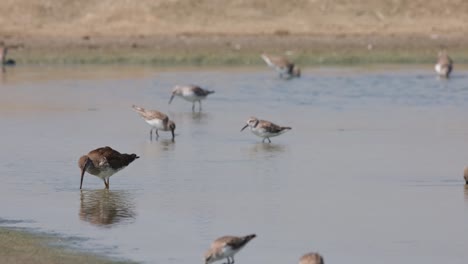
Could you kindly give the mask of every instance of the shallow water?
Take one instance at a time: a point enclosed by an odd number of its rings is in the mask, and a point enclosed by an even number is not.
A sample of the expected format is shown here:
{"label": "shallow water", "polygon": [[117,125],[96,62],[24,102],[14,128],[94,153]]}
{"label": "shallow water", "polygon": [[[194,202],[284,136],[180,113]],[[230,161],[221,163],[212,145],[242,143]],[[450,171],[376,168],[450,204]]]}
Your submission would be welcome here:
{"label": "shallow water", "polygon": [[[301,255],[309,251],[319,251],[329,263],[453,263],[467,264],[466,246],[468,242],[468,191],[462,179],[463,166],[468,165],[468,74],[459,67],[451,80],[437,80],[430,66],[309,69],[300,80],[283,81],[267,69],[180,70],[162,71],[156,68],[132,67],[16,67],[1,76],[0,91],[1,152],[0,157],[0,203],[2,224],[59,234],[72,246],[115,257],[150,263],[202,263],[202,255],[214,238],[227,234],[238,235],[255,233],[259,236],[235,257],[238,263],[296,263]],[[96,176],[85,175],[84,191],[79,191],[78,158],[92,149],[107,145],[123,152],[136,153],[142,157],[110,179],[111,191],[103,191],[104,184]],[[132,103],[167,112],[177,125],[175,142],[170,141],[170,133],[160,132],[159,141],[149,141],[149,127],[131,108]],[[216,91],[203,104],[203,112],[191,113],[191,104],[178,98],[168,105],[171,87],[180,83],[195,83]],[[273,144],[264,144],[249,131],[239,132],[251,115],[293,128],[290,132],[272,139]]]}

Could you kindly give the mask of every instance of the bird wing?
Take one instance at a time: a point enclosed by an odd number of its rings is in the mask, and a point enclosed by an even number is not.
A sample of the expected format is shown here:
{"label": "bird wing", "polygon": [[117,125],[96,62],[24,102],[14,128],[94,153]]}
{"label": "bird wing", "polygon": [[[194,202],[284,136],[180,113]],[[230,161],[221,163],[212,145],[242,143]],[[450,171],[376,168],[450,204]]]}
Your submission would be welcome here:
{"label": "bird wing", "polygon": [[95,167],[103,167],[108,166],[110,165],[109,161],[112,157],[118,155],[122,155],[117,151],[108,146],[107,146],[105,147],[98,148],[89,152],[87,156],[92,160]]}
{"label": "bird wing", "polygon": [[265,130],[266,131],[270,133],[276,133],[281,132],[284,128],[273,123],[268,121],[262,120],[259,121],[259,126]]}
{"label": "bird wing", "polygon": [[264,55],[262,57],[267,64],[272,67],[278,67],[282,68],[285,67],[289,67],[293,64],[285,57],[281,56],[272,56]]}
{"label": "bird wing", "polygon": [[159,119],[165,121],[163,122],[167,122],[169,118],[168,117],[167,115],[161,112],[154,110],[146,110],[145,114],[141,116],[143,116],[146,119]]}
{"label": "bird wing", "polygon": [[451,66],[453,62],[452,61],[452,60],[448,55],[444,54],[440,56],[439,55],[438,64],[440,64],[442,66]]}
{"label": "bird wing", "polygon": [[166,123],[169,119],[167,115],[161,112],[154,110],[147,110],[141,107],[135,106],[134,104],[133,109],[136,111],[146,120],[159,119]]}
{"label": "bird wing", "polygon": [[219,238],[214,241],[213,242],[211,246],[212,249],[221,248],[225,246],[231,241],[236,239],[238,237],[230,236],[224,236]]}
{"label": "bird wing", "polygon": [[88,153],[88,156],[93,162],[96,167],[104,167],[109,166],[114,169],[118,169],[126,166],[132,162],[138,156],[131,154],[123,154],[115,150],[108,146],[96,149]]}
{"label": "bird wing", "polygon": [[200,88],[202,87],[196,86],[191,86],[194,93],[198,96],[206,96],[211,93],[213,92],[211,91],[210,91]]}

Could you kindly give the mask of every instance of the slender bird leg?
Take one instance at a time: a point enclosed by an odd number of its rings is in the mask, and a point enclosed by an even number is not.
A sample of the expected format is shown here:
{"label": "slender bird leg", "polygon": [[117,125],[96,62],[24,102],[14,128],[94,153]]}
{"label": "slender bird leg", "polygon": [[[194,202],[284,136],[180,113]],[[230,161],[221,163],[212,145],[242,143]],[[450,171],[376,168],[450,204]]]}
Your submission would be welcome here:
{"label": "slender bird leg", "polygon": [[159,138],[158,129],[156,129],[155,134],[156,134],[156,138]]}
{"label": "slender bird leg", "polygon": [[109,185],[107,181],[105,180],[107,179],[104,179],[105,189],[109,189]]}
{"label": "slender bird leg", "polygon": [[262,143],[264,143],[266,138],[263,138]]}
{"label": "slender bird leg", "polygon": [[153,128],[151,128],[150,131],[150,139],[152,142],[152,134]]}
{"label": "slender bird leg", "polygon": [[193,102],[192,109],[193,113],[195,110],[195,102]]}
{"label": "slender bird leg", "polygon": [[200,99],[199,101],[199,111],[203,110],[202,109],[202,104]]}
{"label": "slender bird leg", "polygon": [[268,139],[269,143],[271,143],[271,142],[270,138],[265,138]]}
{"label": "slender bird leg", "polygon": [[234,256],[231,257],[232,261],[231,264],[234,264],[235,263],[234,258]]}

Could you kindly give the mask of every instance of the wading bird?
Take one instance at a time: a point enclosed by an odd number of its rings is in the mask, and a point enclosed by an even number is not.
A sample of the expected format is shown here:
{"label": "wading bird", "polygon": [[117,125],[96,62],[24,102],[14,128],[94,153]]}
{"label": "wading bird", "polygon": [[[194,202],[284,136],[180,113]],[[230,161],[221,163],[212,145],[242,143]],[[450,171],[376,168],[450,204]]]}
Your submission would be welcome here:
{"label": "wading bird", "polygon": [[192,111],[195,111],[195,102],[199,101],[199,110],[201,111],[202,107],[201,100],[204,100],[209,94],[214,93],[214,91],[206,90],[201,88],[201,87],[194,85],[188,85],[182,86],[178,85],[173,88],[172,94],[169,101],[169,105],[171,103],[175,96],[179,96],[185,100],[193,103],[192,107]]}
{"label": "wading bird", "polygon": [[293,63],[289,61],[286,57],[280,56],[271,56],[266,54],[262,54],[261,56],[263,60],[267,63],[268,66],[272,68],[277,72],[279,73],[280,78],[283,78],[290,79],[294,77],[300,77],[301,73],[300,68]]}
{"label": "wading bird", "polygon": [[205,254],[205,264],[209,264],[218,260],[222,259],[227,258],[227,264],[234,264],[234,255],[244,247],[251,240],[256,237],[255,233],[250,235],[238,237],[236,236],[224,236],[217,239],[212,243],[209,250]]}
{"label": "wading bird", "polygon": [[251,117],[251,118],[247,120],[247,124],[241,129],[242,132],[245,128],[249,127],[249,128],[251,132],[259,137],[263,138],[262,143],[266,139],[271,143],[270,137],[273,137],[278,136],[292,129],[291,127],[285,127],[279,126],[271,122],[264,120],[260,120],[254,117]]}
{"label": "wading bird", "polygon": [[86,155],[81,156],[78,162],[79,167],[81,170],[81,176],[80,189],[82,189],[83,180],[85,172],[98,177],[102,179],[105,185],[105,189],[109,189],[109,178],[114,174],[120,170],[126,167],[136,159],[139,158],[136,154],[122,154],[115,150],[110,147],[106,146],[107,147],[98,148],[91,151]]}
{"label": "wading bird", "polygon": [[150,139],[152,139],[152,134],[153,128],[155,131],[156,139],[159,137],[158,130],[167,131],[171,131],[172,135],[172,140],[174,140],[175,136],[174,132],[176,127],[175,123],[169,119],[167,115],[161,112],[154,110],[147,110],[144,108],[133,105],[133,109],[152,127],[150,130]]}
{"label": "wading bird", "polygon": [[453,62],[451,58],[447,54],[446,50],[441,50],[443,51],[439,51],[437,63],[435,65],[435,70],[439,76],[444,78],[448,78],[451,73],[453,69]]}

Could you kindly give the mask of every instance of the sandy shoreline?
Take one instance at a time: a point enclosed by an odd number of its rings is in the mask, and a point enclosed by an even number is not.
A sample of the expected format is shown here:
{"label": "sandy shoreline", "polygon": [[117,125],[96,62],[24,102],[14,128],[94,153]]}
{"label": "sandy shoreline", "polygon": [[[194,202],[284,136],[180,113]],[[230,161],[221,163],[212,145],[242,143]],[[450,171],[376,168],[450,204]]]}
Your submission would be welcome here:
{"label": "sandy shoreline", "polygon": [[20,0],[0,2],[0,42],[12,47],[10,55],[20,63],[29,64],[103,64],[108,63],[119,64],[186,65],[254,65],[263,63],[257,56],[262,52],[288,55],[299,63],[305,65],[372,63],[425,63],[434,60],[439,48],[447,48],[457,62],[468,62],[468,52],[468,3],[458,0],[447,0],[442,3],[434,0],[415,0],[411,1],[397,0],[336,0],[298,0],[293,2],[277,0],[244,0],[222,1],[213,0],[191,1],[142,0],[137,2],[119,0],[89,1],[59,0],[41,1]]}
{"label": "sandy shoreline", "polygon": [[97,256],[92,254],[73,251],[65,247],[60,247],[50,246],[53,244],[60,245],[65,243],[56,237],[48,237],[44,235],[34,234],[28,232],[10,228],[0,227],[0,258],[3,263],[14,263],[18,264],[27,263],[45,263],[49,264],[56,263],[66,264],[91,263],[105,264],[116,263],[131,263],[110,260],[103,257]]}

